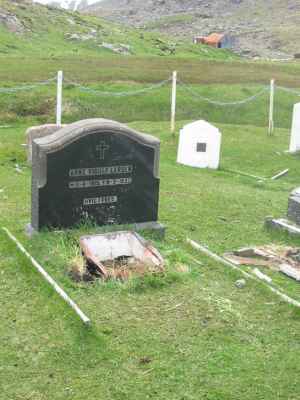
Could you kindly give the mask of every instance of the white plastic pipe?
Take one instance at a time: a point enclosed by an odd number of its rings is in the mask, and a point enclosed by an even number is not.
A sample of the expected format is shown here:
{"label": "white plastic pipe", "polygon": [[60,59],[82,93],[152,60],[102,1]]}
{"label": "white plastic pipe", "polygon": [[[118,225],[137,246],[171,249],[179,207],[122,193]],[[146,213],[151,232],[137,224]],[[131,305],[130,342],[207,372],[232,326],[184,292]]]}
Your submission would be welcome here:
{"label": "white plastic pipe", "polygon": [[272,279],[266,275],[261,272],[258,268],[256,268],[252,271],[255,276],[256,276],[260,279],[269,283],[272,283]]}
{"label": "white plastic pipe", "polygon": [[275,180],[280,178],[281,177],[285,175],[289,172],[289,169],[286,169],[281,172],[272,177],[271,180]]}
{"label": "white plastic pipe", "polygon": [[15,242],[17,246],[24,255],[30,260],[33,265],[44,278],[54,289],[70,306],[85,324],[90,324],[91,322],[89,318],[84,314],[78,306],[67,294],[42,267],[26,250],[18,240],[11,233],[7,228],[3,227],[3,230],[13,242]]}

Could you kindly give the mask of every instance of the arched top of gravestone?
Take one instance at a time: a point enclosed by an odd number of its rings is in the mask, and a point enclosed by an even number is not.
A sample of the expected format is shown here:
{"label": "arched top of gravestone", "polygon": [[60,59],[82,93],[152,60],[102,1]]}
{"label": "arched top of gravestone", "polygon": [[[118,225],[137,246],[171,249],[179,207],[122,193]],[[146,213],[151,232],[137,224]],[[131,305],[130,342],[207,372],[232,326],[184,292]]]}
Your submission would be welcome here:
{"label": "arched top of gravestone", "polygon": [[184,130],[194,131],[195,130],[199,132],[200,134],[199,130],[202,130],[206,132],[211,132],[218,133],[220,132],[218,128],[208,122],[204,120],[199,120],[188,124],[183,127]]}
{"label": "arched top of gravestone", "polygon": [[102,134],[100,133],[122,134],[141,144],[151,147],[158,151],[160,147],[160,141],[156,137],[136,131],[123,124],[111,120],[103,119],[87,119],[69,125],[57,131],[53,134],[43,138],[34,140],[35,142],[43,152],[48,153],[54,152],[82,138],[95,133]]}

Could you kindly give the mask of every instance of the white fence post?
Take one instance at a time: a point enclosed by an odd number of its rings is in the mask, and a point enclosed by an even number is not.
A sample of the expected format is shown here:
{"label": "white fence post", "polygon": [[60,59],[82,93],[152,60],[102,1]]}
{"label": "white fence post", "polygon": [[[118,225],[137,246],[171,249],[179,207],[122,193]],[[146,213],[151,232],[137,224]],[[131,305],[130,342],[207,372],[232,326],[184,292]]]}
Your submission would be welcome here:
{"label": "white fence post", "polygon": [[300,112],[300,103],[295,103],[297,104],[294,104],[293,112],[292,125],[291,131],[290,142],[289,152],[292,153],[298,152],[300,149],[300,118],[299,120]]}
{"label": "white fence post", "polygon": [[57,98],[56,117],[56,123],[57,125],[61,125],[62,123],[62,95],[63,77],[63,71],[59,71],[57,74]]}
{"label": "white fence post", "polygon": [[273,78],[270,83],[270,102],[269,107],[270,105],[269,112],[269,123],[268,134],[271,135],[273,134],[274,128],[274,99],[275,85],[275,81]]}
{"label": "white fence post", "polygon": [[174,135],[175,129],[175,125],[176,107],[176,100],[177,82],[177,72],[175,71],[173,72],[172,81],[172,90],[171,109],[171,133],[173,133]]}

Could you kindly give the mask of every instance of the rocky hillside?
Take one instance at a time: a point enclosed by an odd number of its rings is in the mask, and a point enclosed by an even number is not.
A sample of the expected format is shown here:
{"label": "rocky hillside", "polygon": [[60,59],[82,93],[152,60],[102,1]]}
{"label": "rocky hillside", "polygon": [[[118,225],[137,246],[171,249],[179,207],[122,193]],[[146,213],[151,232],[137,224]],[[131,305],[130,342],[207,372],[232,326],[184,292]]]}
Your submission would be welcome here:
{"label": "rocky hillside", "polygon": [[90,5],[98,1],[96,0],[33,0],[33,1],[44,5],[48,5],[60,8],[66,9],[71,11],[75,11],[87,8]]}
{"label": "rocky hillside", "polygon": [[78,12],[72,12],[55,7],[42,5],[30,0],[0,0],[0,56],[14,55],[51,57],[72,55],[84,58],[91,56],[106,56],[118,54],[126,56],[137,56],[141,55],[162,56],[195,57],[201,59],[232,59],[233,55],[228,51],[219,52],[210,48],[201,48],[187,41],[181,40],[175,41],[171,38],[153,32],[145,32],[107,21],[95,16],[83,15]]}
{"label": "rocky hillside", "polygon": [[157,30],[178,37],[184,37],[190,40],[196,35],[204,35],[214,32],[228,33],[235,38],[234,51],[246,56],[282,59],[293,57],[295,53],[300,53],[300,44],[298,39],[300,35],[300,0],[144,0],[141,5],[141,0],[104,0],[86,8],[85,12],[103,16],[108,19],[132,25],[148,31]]}

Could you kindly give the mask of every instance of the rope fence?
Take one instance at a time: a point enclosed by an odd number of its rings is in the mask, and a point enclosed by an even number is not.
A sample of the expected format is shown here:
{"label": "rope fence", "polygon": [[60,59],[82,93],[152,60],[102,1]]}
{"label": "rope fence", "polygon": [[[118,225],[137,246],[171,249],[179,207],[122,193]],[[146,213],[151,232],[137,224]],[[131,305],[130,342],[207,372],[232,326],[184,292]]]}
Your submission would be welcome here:
{"label": "rope fence", "polygon": [[274,129],[274,123],[273,119],[275,90],[280,91],[300,97],[300,92],[294,89],[275,85],[275,82],[272,78],[270,86],[265,85],[256,93],[248,97],[234,101],[223,101],[205,96],[200,93],[193,87],[187,84],[177,77],[176,71],[168,78],[159,82],[143,88],[135,90],[115,92],[92,88],[64,77],[60,70],[56,76],[47,80],[27,85],[22,85],[14,87],[0,87],[0,94],[14,94],[24,91],[31,91],[44,86],[50,85],[56,82],[57,89],[56,112],[56,122],[59,126],[62,120],[63,106],[62,108],[63,94],[63,87],[64,83],[72,86],[82,92],[96,96],[121,98],[146,94],[166,86],[171,83],[171,131],[174,135],[175,129],[176,106],[177,98],[177,86],[194,98],[215,106],[224,107],[230,107],[241,106],[253,102],[269,93],[269,134],[271,135]]}

